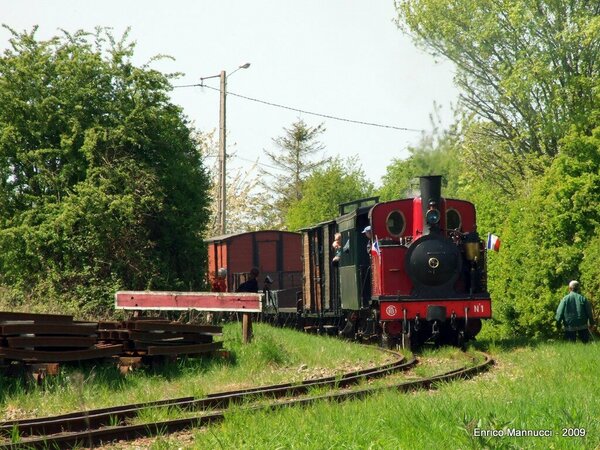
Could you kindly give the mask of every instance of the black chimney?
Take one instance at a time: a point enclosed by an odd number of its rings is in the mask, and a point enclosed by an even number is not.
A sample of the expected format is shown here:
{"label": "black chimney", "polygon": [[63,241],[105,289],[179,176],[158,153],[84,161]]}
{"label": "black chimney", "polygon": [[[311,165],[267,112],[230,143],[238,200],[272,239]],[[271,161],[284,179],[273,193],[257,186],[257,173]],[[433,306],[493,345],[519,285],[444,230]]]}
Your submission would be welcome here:
{"label": "black chimney", "polygon": [[[441,200],[441,182],[442,176],[436,175],[431,176],[424,176],[420,177],[420,184],[422,207],[423,235],[429,234],[432,232],[439,232],[439,227]],[[437,210],[437,221],[435,217],[435,212],[430,213],[429,220],[427,214],[430,209],[434,209]]]}

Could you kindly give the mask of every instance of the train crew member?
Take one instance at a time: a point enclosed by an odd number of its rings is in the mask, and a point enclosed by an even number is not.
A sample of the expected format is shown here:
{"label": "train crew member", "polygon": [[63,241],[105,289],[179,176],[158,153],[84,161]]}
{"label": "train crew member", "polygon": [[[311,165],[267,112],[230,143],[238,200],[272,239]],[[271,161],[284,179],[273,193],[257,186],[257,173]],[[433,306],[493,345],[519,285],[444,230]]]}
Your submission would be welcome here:
{"label": "train crew member", "polygon": [[250,272],[248,280],[243,283],[238,287],[237,292],[245,292],[258,293],[259,290],[257,278],[259,274],[259,268],[253,267]]}
{"label": "train crew member", "polygon": [[263,292],[265,296],[266,304],[270,306],[275,306],[272,296],[271,290],[273,281],[271,277],[268,274],[265,278],[263,288]]}
{"label": "train crew member", "polygon": [[332,244],[332,250],[333,248],[335,254],[333,259],[332,260],[332,264],[335,266],[339,265],[339,262],[341,258],[342,254],[342,237],[341,233],[335,233],[334,238],[334,240]]}
{"label": "train crew member", "polygon": [[371,252],[371,248],[373,236],[371,226],[366,226],[362,232],[367,238],[368,239],[367,248],[367,253],[370,254]]}
{"label": "train crew member", "polygon": [[227,270],[226,268],[219,268],[217,272],[217,276],[213,280],[211,284],[211,292],[226,292],[227,288],[226,286]]}
{"label": "train crew member", "polygon": [[568,284],[569,292],[561,301],[556,312],[556,319],[558,327],[562,323],[565,328],[565,339],[571,341],[575,341],[577,335],[582,342],[587,343],[591,337],[587,325],[594,326],[594,321],[592,309],[590,302],[582,295],[578,292],[580,286],[578,281],[573,280]]}
{"label": "train crew member", "polygon": [[270,291],[273,282],[272,278],[268,275],[265,277],[264,284],[264,290],[267,291],[267,290]]}

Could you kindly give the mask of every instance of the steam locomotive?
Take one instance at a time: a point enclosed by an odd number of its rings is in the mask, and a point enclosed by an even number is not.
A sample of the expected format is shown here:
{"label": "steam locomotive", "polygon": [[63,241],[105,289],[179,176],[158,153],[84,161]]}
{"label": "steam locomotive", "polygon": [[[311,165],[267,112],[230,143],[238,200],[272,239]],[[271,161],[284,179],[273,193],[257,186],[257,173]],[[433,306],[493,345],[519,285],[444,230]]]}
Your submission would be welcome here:
{"label": "steam locomotive", "polygon": [[[491,299],[487,290],[486,249],[477,232],[475,207],[471,202],[441,197],[441,176],[420,177],[420,196],[380,203],[376,197],[340,204],[340,216],[334,220],[318,224],[301,230],[299,247],[291,237],[291,233],[270,231],[243,234],[258,247],[242,252],[252,258],[252,266],[256,266],[276,284],[265,293],[264,316],[280,323],[292,321],[299,327],[322,330],[365,340],[379,339],[384,346],[417,347],[426,342],[449,343],[461,346],[479,333],[483,319],[491,318]],[[209,242],[209,251],[215,255],[209,261],[211,271],[233,262],[217,258],[216,245],[223,245],[228,240],[217,237]],[[270,246],[269,257],[265,260],[257,250],[263,241],[287,243],[287,251],[276,243]],[[235,272],[229,274],[230,290],[244,279],[243,273]],[[280,233],[279,240],[266,238],[270,233]]]}

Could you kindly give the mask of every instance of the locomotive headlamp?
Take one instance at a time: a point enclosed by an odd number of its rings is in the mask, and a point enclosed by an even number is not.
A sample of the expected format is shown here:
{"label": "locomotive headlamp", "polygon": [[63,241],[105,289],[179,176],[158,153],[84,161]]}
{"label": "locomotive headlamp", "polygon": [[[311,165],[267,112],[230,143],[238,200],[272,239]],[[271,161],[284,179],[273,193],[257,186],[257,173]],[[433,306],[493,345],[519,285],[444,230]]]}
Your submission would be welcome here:
{"label": "locomotive headlamp", "polygon": [[440,219],[440,214],[439,210],[435,209],[431,209],[427,211],[426,216],[426,221],[429,225],[433,225],[438,223]]}

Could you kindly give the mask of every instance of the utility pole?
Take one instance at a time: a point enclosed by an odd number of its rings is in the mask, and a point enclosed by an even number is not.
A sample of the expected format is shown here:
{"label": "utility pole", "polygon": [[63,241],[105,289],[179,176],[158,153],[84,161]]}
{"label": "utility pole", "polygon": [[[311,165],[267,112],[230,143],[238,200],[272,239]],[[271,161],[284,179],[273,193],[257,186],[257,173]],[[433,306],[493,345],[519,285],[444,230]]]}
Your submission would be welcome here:
{"label": "utility pole", "polygon": [[[220,77],[220,103],[219,126],[219,195],[217,209],[217,218],[219,225],[219,232],[221,235],[226,234],[226,198],[227,194],[226,185],[226,159],[227,155],[226,148],[226,86],[227,78],[226,71],[224,70],[219,73],[221,74],[200,78],[202,87],[204,80]],[[250,63],[245,63],[229,74],[231,75],[241,69],[246,69],[250,67]]]}
{"label": "utility pole", "polygon": [[218,209],[219,229],[221,235],[226,234],[226,198],[227,194],[226,185],[226,111],[226,73],[223,69],[220,74],[220,109],[219,132],[219,149],[220,169],[219,176],[220,198]]}

